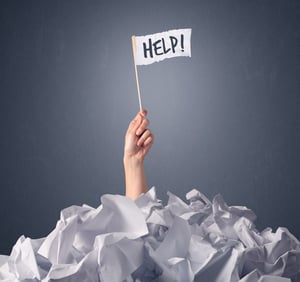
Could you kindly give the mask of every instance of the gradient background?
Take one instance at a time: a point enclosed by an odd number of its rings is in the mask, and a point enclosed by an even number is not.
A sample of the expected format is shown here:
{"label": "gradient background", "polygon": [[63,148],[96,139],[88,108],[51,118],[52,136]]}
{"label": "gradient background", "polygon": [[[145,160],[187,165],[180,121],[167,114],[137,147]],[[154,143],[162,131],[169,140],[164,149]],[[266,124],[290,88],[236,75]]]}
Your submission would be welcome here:
{"label": "gradient background", "polygon": [[156,142],[145,164],[149,185],[155,185],[160,198],[165,201],[168,190],[183,198],[190,189],[197,188],[210,198],[220,192],[229,205],[246,205],[258,215],[257,228],[285,226],[299,238],[300,232],[299,200],[300,192],[300,1],[200,1],[165,1],[57,1],[46,1],[1,1],[0,8],[0,127],[0,185],[1,189],[0,218],[0,253],[8,253],[20,235],[36,238],[45,236],[54,228],[61,209],[73,204],[98,206],[103,193],[124,193],[124,177],[122,163],[123,138],[128,123],[138,110],[138,106],[131,45],[131,34],[143,35],[175,28],[192,27],[192,58],[175,58],[151,65],[139,67],[140,83],[144,107],[148,110]]}

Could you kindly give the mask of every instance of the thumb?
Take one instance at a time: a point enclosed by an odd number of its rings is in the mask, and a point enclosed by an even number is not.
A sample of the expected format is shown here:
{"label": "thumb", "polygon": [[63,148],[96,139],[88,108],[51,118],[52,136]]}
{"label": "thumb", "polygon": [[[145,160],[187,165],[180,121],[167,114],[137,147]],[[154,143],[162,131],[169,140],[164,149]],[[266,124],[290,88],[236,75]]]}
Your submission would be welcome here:
{"label": "thumb", "polygon": [[143,118],[140,112],[139,112],[130,123],[127,131],[129,133],[134,133],[134,135],[136,131],[140,125],[142,121],[142,117]]}

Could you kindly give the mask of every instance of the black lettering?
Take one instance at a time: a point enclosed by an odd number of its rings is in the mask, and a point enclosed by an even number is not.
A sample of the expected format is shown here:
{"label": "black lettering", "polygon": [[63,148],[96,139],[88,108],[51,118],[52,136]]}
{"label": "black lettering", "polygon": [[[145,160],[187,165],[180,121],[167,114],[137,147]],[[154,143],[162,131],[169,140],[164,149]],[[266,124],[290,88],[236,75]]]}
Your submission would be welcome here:
{"label": "black lettering", "polygon": [[177,38],[173,36],[169,36],[171,42],[172,52],[175,53],[175,47],[176,47],[178,42]]}
{"label": "black lettering", "polygon": [[185,35],[181,34],[181,51],[184,52],[184,36]]}
{"label": "black lettering", "polygon": [[153,58],[152,42],[150,37],[149,39],[149,45],[148,49],[147,46],[145,42],[143,42],[144,58],[145,58],[149,57],[147,56],[147,52],[149,52],[150,57]]}
{"label": "black lettering", "polygon": [[153,43],[154,51],[156,55],[163,55],[163,52],[158,52],[158,50],[162,49],[162,46],[161,45],[157,45],[164,39],[160,40],[158,40]]}
{"label": "black lettering", "polygon": [[162,38],[163,49],[163,53],[166,54],[172,49],[170,48],[166,49],[164,38]]}

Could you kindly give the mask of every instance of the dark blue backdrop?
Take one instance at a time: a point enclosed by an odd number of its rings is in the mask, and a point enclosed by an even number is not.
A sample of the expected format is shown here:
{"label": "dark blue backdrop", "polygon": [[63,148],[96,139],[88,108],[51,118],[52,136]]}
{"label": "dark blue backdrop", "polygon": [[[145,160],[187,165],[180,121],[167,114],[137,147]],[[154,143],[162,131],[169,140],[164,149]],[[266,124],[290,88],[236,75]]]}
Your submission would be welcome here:
{"label": "dark blue backdrop", "polygon": [[46,236],[54,227],[61,209],[73,204],[98,206],[102,193],[124,193],[122,160],[123,138],[128,123],[138,109],[131,45],[131,34],[142,35],[177,28],[192,27],[192,58],[175,58],[151,65],[139,67],[140,81],[144,107],[148,109],[152,129],[156,137],[156,142],[146,163],[149,186],[155,185],[160,198],[166,200],[167,189],[181,197],[192,188],[197,188],[211,198],[220,192],[230,205],[245,205],[254,210],[258,217],[257,228],[285,226],[300,238],[299,198],[300,194],[299,166],[300,162],[300,1],[215,1],[209,0],[177,1],[57,1],[1,1],[0,6],[0,96],[0,170],[1,206],[0,253],[8,253],[19,236],[23,234],[34,238]]}

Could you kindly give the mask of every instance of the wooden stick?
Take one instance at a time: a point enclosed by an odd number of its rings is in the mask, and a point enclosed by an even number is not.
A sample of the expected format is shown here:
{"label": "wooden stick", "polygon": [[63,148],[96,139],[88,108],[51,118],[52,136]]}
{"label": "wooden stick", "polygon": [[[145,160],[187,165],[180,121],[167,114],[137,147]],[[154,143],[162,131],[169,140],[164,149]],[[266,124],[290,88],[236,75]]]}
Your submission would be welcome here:
{"label": "wooden stick", "polygon": [[135,36],[132,36],[132,42],[133,56],[134,60],[135,72],[137,88],[139,103],[140,112],[142,110],[142,106],[140,90],[139,83],[137,67],[136,62],[136,45]]}

